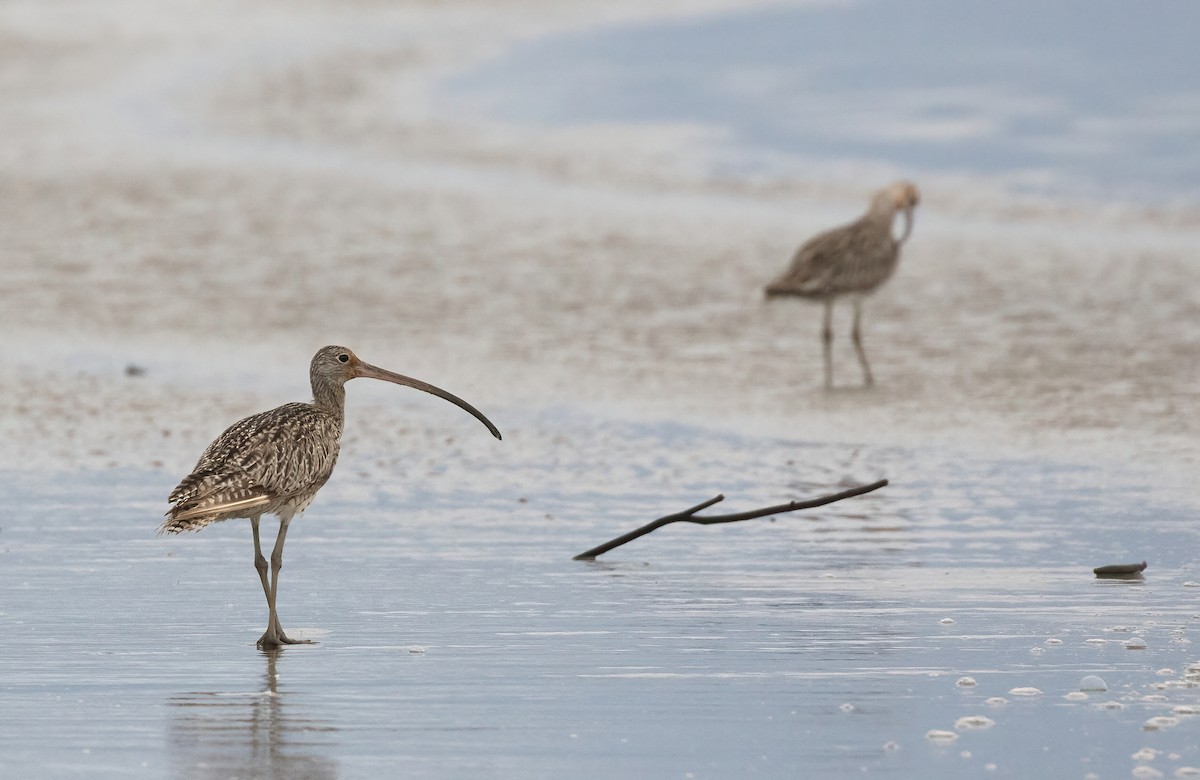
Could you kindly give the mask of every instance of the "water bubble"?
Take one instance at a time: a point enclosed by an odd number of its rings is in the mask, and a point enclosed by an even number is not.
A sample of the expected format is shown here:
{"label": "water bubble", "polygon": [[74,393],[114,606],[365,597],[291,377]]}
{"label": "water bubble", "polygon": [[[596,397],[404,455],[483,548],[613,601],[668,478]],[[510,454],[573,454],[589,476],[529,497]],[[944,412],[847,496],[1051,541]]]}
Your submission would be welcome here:
{"label": "water bubble", "polygon": [[1177,726],[1180,722],[1179,718],[1168,716],[1156,716],[1147,720],[1143,725],[1143,730],[1148,731],[1155,731],[1172,727]]}
{"label": "water bubble", "polygon": [[942,624],[947,625],[951,625],[956,623],[955,619],[947,617],[938,621]]}
{"label": "water bubble", "polygon": [[1171,676],[1175,674],[1175,670],[1170,668],[1164,668],[1157,670],[1156,675],[1159,676]]}
{"label": "water bubble", "polygon": [[1099,638],[1091,638],[1084,641],[1088,644],[1097,645],[1097,646],[1106,644],[1107,640]]}
{"label": "water bubble", "polygon": [[1172,713],[1179,715],[1195,715],[1200,714],[1200,706],[1192,705],[1179,705],[1172,708]]}
{"label": "water bubble", "polygon": [[965,716],[958,719],[955,724],[955,729],[985,729],[995,725],[995,721],[985,716],[978,715],[972,716]]}
{"label": "water bubble", "polygon": [[411,645],[405,649],[411,654],[423,654],[426,652],[426,648],[418,645]]}
{"label": "water bubble", "polygon": [[900,749],[900,745],[896,742],[892,741],[887,741],[883,746],[884,751],[895,751]]}
{"label": "water bubble", "polygon": [[1045,645],[1063,645],[1063,640],[1056,638],[1049,638],[1045,640]]}
{"label": "water bubble", "polygon": [[1035,647],[1031,648],[1029,652],[1034,655],[1039,655],[1044,654],[1045,650],[1043,647],[1039,647],[1035,646]]}
{"label": "water bubble", "polygon": [[1124,643],[1125,649],[1137,650],[1146,649],[1147,645],[1143,638],[1137,636],[1132,636]]}
{"label": "water bubble", "polygon": [[1081,679],[1079,686],[1079,690],[1084,691],[1107,691],[1108,687],[1103,679],[1096,675],[1088,675]]}
{"label": "water bubble", "polygon": [[1116,710],[1121,710],[1126,707],[1123,703],[1113,700],[1097,703],[1094,706],[1099,709]]}
{"label": "water bubble", "polygon": [[972,687],[976,685],[976,681],[973,677],[965,676],[958,679],[955,684],[960,687]]}
{"label": "water bubble", "polygon": [[849,713],[855,711],[856,707],[850,703],[844,703],[840,705],[840,710],[845,713]]}
{"label": "water bubble", "polygon": [[1200,587],[1200,583],[1193,581],[1187,581],[1183,583],[1183,587]]}
{"label": "water bubble", "polygon": [[1106,630],[1113,632],[1122,633],[1129,632],[1129,627],[1122,625],[1117,625],[1111,626]]}
{"label": "water bubble", "polygon": [[1151,780],[1163,777],[1162,772],[1147,765],[1140,765],[1132,770],[1132,776],[1141,780]]}
{"label": "water bubble", "polygon": [[960,752],[960,756],[965,759],[968,759],[972,757],[972,752],[968,750],[964,750]]}
{"label": "water bubble", "polygon": [[1088,694],[1081,691],[1072,691],[1064,695],[1064,698],[1071,701],[1083,701],[1089,698]]}
{"label": "water bubble", "polygon": [[997,707],[1006,705],[1009,703],[1008,700],[1002,697],[989,697],[985,702],[986,705]]}
{"label": "water bubble", "polygon": [[1136,761],[1153,761],[1159,753],[1159,751],[1150,747],[1143,747],[1143,748],[1132,754],[1131,758]]}
{"label": "water bubble", "polygon": [[1154,703],[1163,702],[1167,702],[1168,698],[1164,695],[1158,694],[1150,694],[1142,697],[1140,701]]}
{"label": "water bubble", "polygon": [[1009,690],[1010,695],[1025,696],[1033,696],[1040,695],[1044,692],[1035,687],[1019,687]]}
{"label": "water bubble", "polygon": [[929,740],[934,742],[947,743],[955,741],[959,736],[954,732],[934,729],[927,732],[925,736]]}
{"label": "water bubble", "polygon": [[1178,778],[1189,778],[1200,777],[1200,768],[1188,766],[1184,766],[1176,769],[1174,776]]}

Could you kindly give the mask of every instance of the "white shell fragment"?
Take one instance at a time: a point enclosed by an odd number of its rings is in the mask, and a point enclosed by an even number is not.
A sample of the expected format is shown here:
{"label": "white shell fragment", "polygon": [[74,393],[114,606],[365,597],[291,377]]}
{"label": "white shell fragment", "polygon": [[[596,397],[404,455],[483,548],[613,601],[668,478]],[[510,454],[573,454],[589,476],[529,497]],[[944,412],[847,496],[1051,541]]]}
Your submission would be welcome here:
{"label": "white shell fragment", "polygon": [[1035,687],[1019,687],[1009,690],[1010,695],[1023,696],[1034,696],[1043,694],[1043,691]]}
{"label": "white shell fragment", "polygon": [[955,724],[955,729],[985,729],[995,725],[995,721],[985,716],[978,715],[972,716],[965,716],[958,719]]}
{"label": "white shell fragment", "polygon": [[1177,726],[1180,722],[1179,718],[1168,716],[1158,716],[1148,719],[1143,725],[1143,731],[1156,731]]}

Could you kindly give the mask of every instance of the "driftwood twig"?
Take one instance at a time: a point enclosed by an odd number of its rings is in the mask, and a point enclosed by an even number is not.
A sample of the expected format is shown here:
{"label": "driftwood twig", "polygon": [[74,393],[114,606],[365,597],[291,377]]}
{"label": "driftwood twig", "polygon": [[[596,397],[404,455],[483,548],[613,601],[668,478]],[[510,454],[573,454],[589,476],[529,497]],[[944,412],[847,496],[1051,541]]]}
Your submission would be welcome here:
{"label": "driftwood twig", "polygon": [[885,479],[832,494],[805,501],[795,501],[784,504],[734,514],[705,516],[695,516],[698,512],[723,500],[725,495],[720,495],[680,512],[665,516],[578,555],[574,556],[573,560],[592,560],[602,554],[671,523],[678,522],[687,522],[704,525],[734,522],[821,506],[876,490],[888,484],[888,480]]}

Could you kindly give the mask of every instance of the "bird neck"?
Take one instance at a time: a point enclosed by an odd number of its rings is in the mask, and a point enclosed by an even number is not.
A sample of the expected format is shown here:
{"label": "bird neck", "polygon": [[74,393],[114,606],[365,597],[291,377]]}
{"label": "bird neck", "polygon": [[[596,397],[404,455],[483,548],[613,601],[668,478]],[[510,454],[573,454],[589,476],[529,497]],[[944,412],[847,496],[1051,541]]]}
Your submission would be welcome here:
{"label": "bird neck", "polygon": [[344,414],[345,396],[344,384],[337,382],[333,382],[313,377],[312,386],[314,406],[326,411],[334,413],[340,416]]}
{"label": "bird neck", "polygon": [[910,223],[906,223],[906,228],[902,237],[895,238],[892,233],[894,222],[900,210],[895,207],[893,203],[876,201],[872,206],[863,216],[860,221],[864,223],[872,225],[872,229],[885,233],[899,244],[906,240],[911,229]]}
{"label": "bird neck", "polygon": [[899,210],[892,198],[877,197],[873,202],[863,217],[864,220],[876,221],[883,222],[883,221],[890,222]]}

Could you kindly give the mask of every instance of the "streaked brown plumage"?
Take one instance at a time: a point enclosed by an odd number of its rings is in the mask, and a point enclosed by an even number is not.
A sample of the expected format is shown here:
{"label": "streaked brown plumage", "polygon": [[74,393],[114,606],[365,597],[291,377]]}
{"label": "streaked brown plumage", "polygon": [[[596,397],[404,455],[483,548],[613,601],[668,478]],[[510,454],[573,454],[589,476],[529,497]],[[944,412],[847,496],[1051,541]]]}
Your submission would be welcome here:
{"label": "streaked brown plumage", "polygon": [[[463,408],[485,424],[497,439],[502,438],[496,427],[470,404],[432,385],[366,364],[345,347],[327,346],[318,351],[310,364],[313,403],[291,403],[243,419],[224,431],[202,454],[192,473],[173,490],[168,500],[173,504],[158,532],[173,533],[198,530],[211,523],[234,518],[250,519],[255,547],[255,562],[269,607],[269,624],[258,643],[261,648],[297,643],[282,632],[276,609],[276,595],[284,542],[290,521],[306,508],[331,475],[338,456],[344,419],[345,382],[357,377],[372,378],[412,387],[438,396]],[[263,514],[275,514],[281,522],[271,561],[269,582],[267,560],[262,555],[258,525]]]}
{"label": "streaked brown plumage", "polygon": [[[855,222],[820,233],[803,244],[795,253],[789,270],[765,288],[767,297],[794,296],[820,301],[825,305],[822,335],[826,387],[832,387],[832,306],[841,296],[851,296],[854,304],[854,320],[852,338],[867,386],[874,382],[861,340],[861,299],[871,293],[891,277],[898,263],[900,247],[912,232],[913,210],[919,203],[919,191],[911,182],[899,181],[876,193],[867,212]],[[894,218],[898,212],[905,215],[905,229],[898,239],[892,236]]]}

